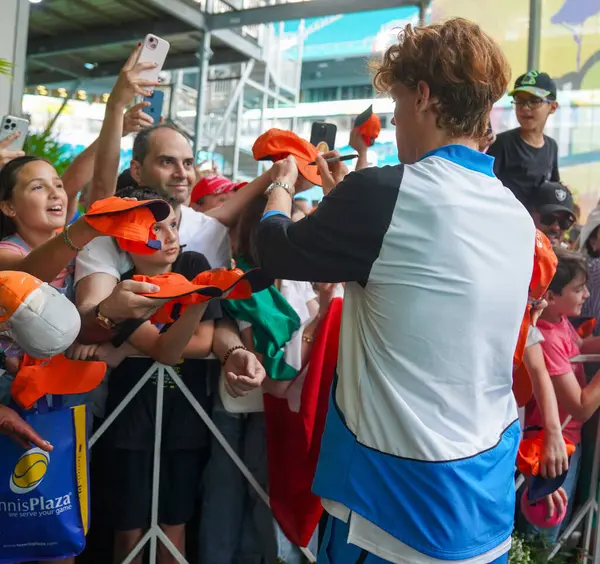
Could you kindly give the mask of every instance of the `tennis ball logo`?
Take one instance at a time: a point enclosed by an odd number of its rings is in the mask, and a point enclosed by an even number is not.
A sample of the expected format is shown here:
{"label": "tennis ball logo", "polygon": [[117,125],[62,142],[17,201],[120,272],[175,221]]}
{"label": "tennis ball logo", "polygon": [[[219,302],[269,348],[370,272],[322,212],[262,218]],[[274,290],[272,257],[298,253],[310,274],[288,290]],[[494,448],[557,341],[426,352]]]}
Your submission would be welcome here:
{"label": "tennis ball logo", "polygon": [[34,448],[25,452],[19,459],[16,464],[11,476],[9,485],[12,492],[18,494],[25,494],[30,492],[36,488],[42,481],[46,474],[50,458],[48,453],[38,448]]}

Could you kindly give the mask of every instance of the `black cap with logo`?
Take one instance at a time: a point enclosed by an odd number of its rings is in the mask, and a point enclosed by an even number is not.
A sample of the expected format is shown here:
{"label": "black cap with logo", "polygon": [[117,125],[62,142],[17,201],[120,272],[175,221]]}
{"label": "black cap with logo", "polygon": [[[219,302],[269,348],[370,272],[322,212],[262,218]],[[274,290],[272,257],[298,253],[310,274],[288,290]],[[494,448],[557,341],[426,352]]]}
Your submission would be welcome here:
{"label": "black cap with logo", "polygon": [[520,76],[516,81],[513,90],[508,93],[513,97],[516,92],[526,92],[537,97],[550,100],[556,100],[557,96],[557,86],[553,79],[552,80],[548,74],[532,70]]}
{"label": "black cap with logo", "polygon": [[575,219],[574,208],[574,201],[571,192],[565,186],[558,182],[547,181],[541,184],[535,194],[533,201],[532,208],[542,215],[546,214],[550,214],[558,212],[564,212],[568,213]]}

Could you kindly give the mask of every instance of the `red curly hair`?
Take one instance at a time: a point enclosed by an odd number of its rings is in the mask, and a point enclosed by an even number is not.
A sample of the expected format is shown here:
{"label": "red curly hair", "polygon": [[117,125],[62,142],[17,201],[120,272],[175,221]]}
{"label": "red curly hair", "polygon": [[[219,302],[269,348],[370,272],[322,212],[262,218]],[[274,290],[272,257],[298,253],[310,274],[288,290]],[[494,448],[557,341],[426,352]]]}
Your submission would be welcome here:
{"label": "red curly hair", "polygon": [[480,138],[485,137],[492,105],[506,92],[511,72],[507,59],[496,42],[476,24],[463,18],[454,18],[443,23],[422,27],[413,27],[409,24],[399,33],[398,42],[387,50],[382,61],[373,65],[376,72],[374,79],[375,88],[381,92],[389,92],[397,81],[414,90],[421,81],[427,83],[435,102],[438,116],[436,125],[454,137],[467,137]]}

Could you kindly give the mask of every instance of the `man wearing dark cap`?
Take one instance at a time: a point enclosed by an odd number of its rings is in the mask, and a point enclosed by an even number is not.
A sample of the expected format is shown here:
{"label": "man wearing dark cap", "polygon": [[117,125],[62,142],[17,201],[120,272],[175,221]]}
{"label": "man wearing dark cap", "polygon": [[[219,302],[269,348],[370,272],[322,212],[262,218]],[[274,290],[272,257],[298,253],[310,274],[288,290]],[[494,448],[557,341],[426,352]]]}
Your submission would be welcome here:
{"label": "man wearing dark cap", "polygon": [[519,127],[499,134],[488,150],[488,154],[495,158],[494,171],[496,175],[515,195],[530,210],[535,188],[545,181],[557,182],[560,180],[558,168],[558,147],[556,141],[543,133],[549,116],[555,112],[558,106],[556,84],[547,74],[536,71],[530,71],[516,79],[514,89],[509,93],[513,100]]}
{"label": "man wearing dark cap", "polygon": [[554,247],[560,243],[564,235],[571,227],[574,223],[576,218],[573,197],[567,187],[560,183],[548,181],[540,185],[531,201],[531,211],[536,227],[546,235]]}

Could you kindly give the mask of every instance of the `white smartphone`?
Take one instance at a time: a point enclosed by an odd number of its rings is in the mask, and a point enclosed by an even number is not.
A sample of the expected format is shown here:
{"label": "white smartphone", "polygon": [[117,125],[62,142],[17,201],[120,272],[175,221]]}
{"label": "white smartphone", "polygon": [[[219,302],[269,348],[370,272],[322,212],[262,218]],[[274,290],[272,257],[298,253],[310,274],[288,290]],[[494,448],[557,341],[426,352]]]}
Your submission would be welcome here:
{"label": "white smartphone", "polygon": [[144,40],[142,48],[137,62],[149,62],[156,63],[157,67],[140,72],[140,77],[150,81],[157,81],[164,64],[170,48],[169,42],[153,34],[148,34]]}
{"label": "white smartphone", "polygon": [[10,115],[4,115],[0,124],[0,141],[5,139],[14,133],[19,132],[20,136],[11,142],[6,148],[12,151],[22,151],[29,129],[29,123],[26,119],[12,116]]}

